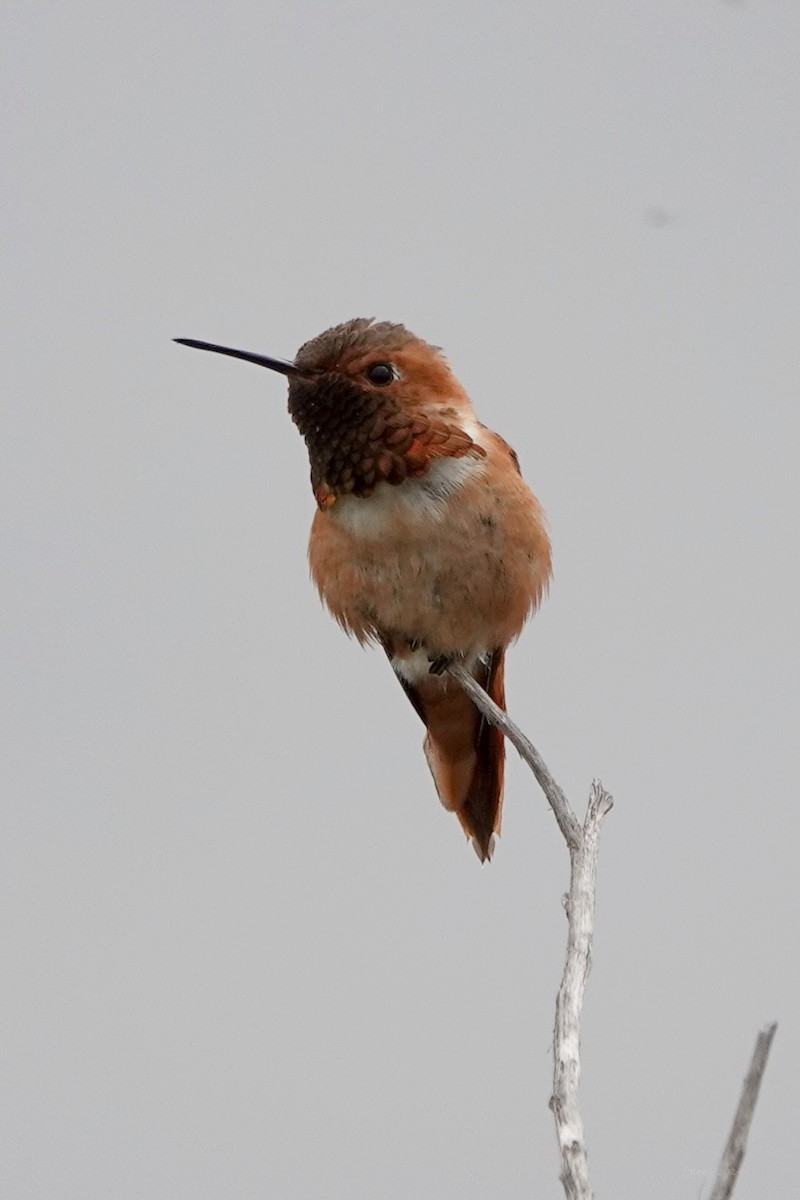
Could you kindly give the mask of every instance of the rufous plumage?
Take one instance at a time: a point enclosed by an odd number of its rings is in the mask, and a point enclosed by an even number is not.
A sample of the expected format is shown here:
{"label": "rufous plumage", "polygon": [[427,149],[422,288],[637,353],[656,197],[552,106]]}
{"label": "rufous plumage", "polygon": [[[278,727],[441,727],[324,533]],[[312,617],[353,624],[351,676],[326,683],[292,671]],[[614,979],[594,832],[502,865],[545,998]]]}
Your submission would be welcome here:
{"label": "rufous plumage", "polygon": [[544,595],[551,572],[550,544],[540,504],[521,476],[516,455],[505,441],[478,420],[471,402],[440,350],[396,324],[358,317],[305,342],[292,362],[180,338],[183,343],[243,358],[288,375],[289,411],[307,444],[316,509],[309,544],[310,571],[325,605],[343,628],[360,642],[376,642],[384,649],[399,680],[426,727],[424,749],[441,803],[458,817],[482,862],[490,857],[502,818],[504,737],[484,719],[446,669],[453,661],[464,663],[497,704],[504,708],[504,654]]}

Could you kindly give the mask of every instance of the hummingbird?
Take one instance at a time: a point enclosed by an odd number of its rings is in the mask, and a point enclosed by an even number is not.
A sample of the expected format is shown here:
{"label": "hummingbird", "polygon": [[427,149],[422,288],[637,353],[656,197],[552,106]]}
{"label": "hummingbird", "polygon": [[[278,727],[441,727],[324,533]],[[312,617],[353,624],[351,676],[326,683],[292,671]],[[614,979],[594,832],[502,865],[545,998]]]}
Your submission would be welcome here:
{"label": "hummingbird", "polygon": [[518,457],[503,438],[478,420],[471,401],[439,348],[419,338],[401,324],[356,317],[305,342],[291,361],[190,339],[174,339],[184,345],[242,359],[287,376],[289,412],[308,448],[312,489],[316,503],[308,550],[311,575],[325,606],[343,629],[360,643],[382,646],[400,683],[425,726],[424,751],[442,806],[456,815],[482,863],[491,858],[500,829],[505,752],[503,734],[486,721],[447,669],[454,663],[463,664],[500,707],[505,708],[504,655],[545,593],[551,573],[550,543],[541,506],[521,476]]}

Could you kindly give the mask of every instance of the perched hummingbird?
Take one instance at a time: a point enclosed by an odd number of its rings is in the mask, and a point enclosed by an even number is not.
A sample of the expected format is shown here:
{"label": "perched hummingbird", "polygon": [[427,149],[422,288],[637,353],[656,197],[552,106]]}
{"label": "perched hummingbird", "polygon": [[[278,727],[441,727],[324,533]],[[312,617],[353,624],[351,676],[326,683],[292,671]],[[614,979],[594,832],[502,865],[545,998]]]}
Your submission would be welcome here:
{"label": "perched hummingbird", "polygon": [[477,419],[471,402],[440,350],[397,324],[359,317],[330,329],[304,344],[291,362],[189,339],[175,339],[182,344],[240,358],[288,376],[288,408],[308,448],[316,509],[308,547],[311,574],[325,605],[343,628],[361,643],[378,642],[384,649],[401,684],[426,727],[425,753],[442,805],[456,814],[482,862],[491,857],[501,818],[504,759],[504,737],[484,719],[446,669],[454,660],[465,664],[498,705],[504,708],[504,655],[546,590],[550,574],[550,545],[540,504],[522,479],[515,451]]}

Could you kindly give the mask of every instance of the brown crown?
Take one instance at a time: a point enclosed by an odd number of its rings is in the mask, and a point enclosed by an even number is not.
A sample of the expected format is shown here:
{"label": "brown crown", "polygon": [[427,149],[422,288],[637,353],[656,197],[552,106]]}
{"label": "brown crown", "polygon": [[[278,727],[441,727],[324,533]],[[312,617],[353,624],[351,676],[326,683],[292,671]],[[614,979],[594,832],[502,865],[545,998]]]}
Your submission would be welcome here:
{"label": "brown crown", "polygon": [[378,322],[371,318],[356,318],[329,329],[302,345],[295,358],[296,365],[304,370],[336,370],[342,363],[372,349],[390,351],[396,350],[418,339],[402,325],[384,321]]}

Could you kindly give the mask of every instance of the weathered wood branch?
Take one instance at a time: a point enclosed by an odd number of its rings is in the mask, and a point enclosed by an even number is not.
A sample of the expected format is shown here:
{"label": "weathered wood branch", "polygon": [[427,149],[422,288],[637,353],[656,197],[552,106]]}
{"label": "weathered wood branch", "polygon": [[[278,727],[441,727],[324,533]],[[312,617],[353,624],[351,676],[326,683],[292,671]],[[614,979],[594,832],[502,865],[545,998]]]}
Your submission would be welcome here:
{"label": "weathered wood branch", "polygon": [[494,702],[461,664],[454,664],[448,669],[486,718],[503,732],[532,770],[552,809],[570,854],[570,887],[565,903],[568,925],[565,968],[557,996],[553,1046],[554,1062],[553,1092],[550,1104],[554,1116],[561,1160],[561,1180],[567,1200],[592,1200],[579,1092],[580,1072],[580,1027],[583,999],[591,963],[599,834],[603,819],[613,805],[613,799],[596,779],[592,784],[585,822],[581,825],[562,790],[532,743]]}
{"label": "weathered wood branch", "polygon": [[[448,671],[468,694],[484,717],[502,731],[531,769],[551,807],[570,854],[570,887],[565,899],[568,927],[565,967],[557,996],[553,1046],[554,1062],[553,1094],[549,1103],[554,1115],[561,1162],[560,1178],[567,1200],[593,1200],[580,1104],[580,1026],[584,993],[591,965],[599,836],[602,823],[613,804],[613,799],[596,778],[592,783],[585,821],[581,826],[567,799],[534,746],[503,710],[499,708],[462,664],[453,663]],[[748,1135],[776,1024],[771,1024],[759,1033],[732,1127],[709,1200],[730,1200],[745,1152]]]}
{"label": "weathered wood branch", "polygon": [[554,1116],[561,1160],[561,1180],[567,1200],[592,1200],[579,1094],[580,1072],[580,1026],[584,993],[591,965],[599,837],[602,820],[612,807],[613,800],[596,778],[592,784],[587,811],[579,846],[570,849],[570,886],[566,901],[568,928],[565,968],[557,996],[553,1050],[554,1056],[553,1094],[550,1103]]}

